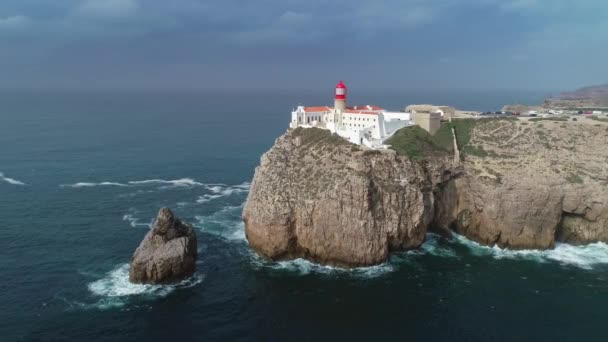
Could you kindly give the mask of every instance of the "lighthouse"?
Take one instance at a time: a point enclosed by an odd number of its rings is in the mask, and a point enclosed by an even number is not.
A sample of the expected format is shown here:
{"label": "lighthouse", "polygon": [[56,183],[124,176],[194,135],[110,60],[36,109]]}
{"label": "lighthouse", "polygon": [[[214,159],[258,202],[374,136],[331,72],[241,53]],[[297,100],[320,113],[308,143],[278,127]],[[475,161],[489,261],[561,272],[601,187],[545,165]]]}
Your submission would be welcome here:
{"label": "lighthouse", "polygon": [[343,82],[339,81],[335,88],[335,102],[334,106],[336,111],[340,111],[341,112],[345,110],[346,108],[346,101],[347,89]]}

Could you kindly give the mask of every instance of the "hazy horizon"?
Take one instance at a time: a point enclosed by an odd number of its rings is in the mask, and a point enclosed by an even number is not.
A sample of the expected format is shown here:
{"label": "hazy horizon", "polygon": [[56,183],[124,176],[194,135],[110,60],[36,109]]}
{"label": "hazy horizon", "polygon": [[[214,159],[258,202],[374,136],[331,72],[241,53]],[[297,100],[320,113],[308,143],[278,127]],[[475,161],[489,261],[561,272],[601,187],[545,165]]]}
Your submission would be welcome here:
{"label": "hazy horizon", "polygon": [[4,0],[0,9],[0,89],[131,90],[172,90],[177,91],[223,89],[326,89],[342,78],[352,89],[423,90],[488,90],[537,91],[551,93],[573,90],[583,86],[608,83],[608,71],[604,64],[608,57],[608,2],[598,0],[573,3],[565,0],[440,0],[334,1],[330,2],[293,0],[285,1],[268,0],[252,2],[233,0],[220,1],[186,0],[163,1],[155,0]]}

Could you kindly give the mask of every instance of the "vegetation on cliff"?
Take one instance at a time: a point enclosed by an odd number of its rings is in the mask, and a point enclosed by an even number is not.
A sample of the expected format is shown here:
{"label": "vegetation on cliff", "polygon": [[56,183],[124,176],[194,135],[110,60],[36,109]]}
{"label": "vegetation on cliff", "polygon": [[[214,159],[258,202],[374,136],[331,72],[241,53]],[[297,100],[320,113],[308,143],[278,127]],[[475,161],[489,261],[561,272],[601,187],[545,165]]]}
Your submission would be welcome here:
{"label": "vegetation on cliff", "polygon": [[301,138],[301,143],[305,146],[311,147],[320,144],[324,144],[330,146],[350,145],[350,143],[343,138],[327,130],[314,127],[308,128],[298,127],[293,130],[292,136]]}
{"label": "vegetation on cliff", "polygon": [[453,126],[456,136],[456,140],[463,156],[470,155],[481,157],[486,157],[493,153],[483,149],[480,144],[471,144],[471,138],[475,129],[479,134],[489,140],[500,139],[500,135],[496,136],[491,133],[503,125],[511,125],[518,119],[514,118],[493,118],[491,119],[457,119],[450,122],[443,122],[441,127],[433,136],[418,126],[412,126],[403,128],[396,132],[387,142],[398,154],[417,160],[424,159],[434,154],[446,152],[452,154],[454,150],[452,128]]}
{"label": "vegetation on cliff", "polygon": [[590,116],[590,120],[591,119],[595,121],[606,122],[608,122],[608,118],[603,118],[593,115],[595,116]]}
{"label": "vegetation on cliff", "polygon": [[433,136],[425,130],[418,126],[411,126],[403,128],[397,131],[386,143],[399,154],[415,160],[420,160],[437,153],[453,153],[453,137],[451,131],[450,124],[446,122],[442,124],[440,130]]}

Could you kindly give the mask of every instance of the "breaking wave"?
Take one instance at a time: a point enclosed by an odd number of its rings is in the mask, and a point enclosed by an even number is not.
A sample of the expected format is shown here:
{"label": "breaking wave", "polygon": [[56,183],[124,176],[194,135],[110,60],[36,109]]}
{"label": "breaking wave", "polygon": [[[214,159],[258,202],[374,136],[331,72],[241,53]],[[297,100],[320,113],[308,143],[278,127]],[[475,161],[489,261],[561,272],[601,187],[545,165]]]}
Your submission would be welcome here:
{"label": "breaking wave", "polygon": [[321,274],[335,276],[349,276],[368,278],[380,277],[396,270],[395,265],[389,262],[378,265],[366,267],[358,267],[350,269],[330,266],[318,264],[305,259],[298,259],[274,262],[265,260],[252,253],[252,263],[255,268],[271,270],[274,272],[294,274],[298,275]]}
{"label": "breaking wave", "polygon": [[67,185],[60,185],[63,187],[81,188],[86,187],[108,186],[112,186],[125,187],[129,185],[120,183],[114,182],[102,182],[98,183],[84,182],[80,182],[78,183]]}
{"label": "breaking wave", "polygon": [[458,255],[452,246],[443,243],[440,236],[435,234],[429,233],[426,237],[425,241],[419,250],[412,250],[407,253],[414,254],[428,254],[441,257],[458,257]]}
{"label": "breaking wave", "polygon": [[243,205],[238,206],[227,206],[218,211],[206,216],[195,216],[196,222],[194,226],[204,232],[219,236],[227,240],[234,241],[246,241],[244,229],[244,225],[241,219],[241,214]]}
{"label": "breaking wave", "polygon": [[250,183],[246,182],[241,184],[232,186],[224,184],[212,184],[204,186],[212,193],[203,195],[198,198],[196,202],[199,203],[205,203],[218,198],[229,196],[235,194],[247,193],[250,188]]}
{"label": "breaking wave", "polygon": [[556,262],[563,265],[574,266],[589,270],[598,265],[608,264],[608,245],[601,242],[593,243],[582,246],[578,246],[562,243],[557,243],[554,249],[548,250],[515,250],[503,249],[496,246],[491,247],[483,246],[460,235],[454,235],[455,239],[458,243],[467,247],[473,255],[482,256],[491,256],[497,259],[519,259],[530,260],[538,262]]}
{"label": "breaking wave", "polygon": [[93,295],[105,298],[90,306],[100,309],[105,309],[123,306],[127,303],[127,299],[132,296],[153,297],[164,297],[179,289],[192,287],[202,282],[204,278],[202,274],[197,274],[177,284],[171,285],[165,285],[133,284],[129,282],[129,264],[123,264],[110,272],[103,278],[93,282],[88,285],[89,290]]}
{"label": "breaking wave", "polygon": [[181,178],[183,179],[171,180],[153,179],[149,180],[135,181],[129,181],[128,184],[133,185],[159,184],[163,184],[170,185],[178,187],[184,187],[203,186],[203,183],[197,182],[190,178]]}
{"label": "breaking wave", "polygon": [[5,176],[4,173],[0,172],[0,180],[13,185],[20,185],[22,186],[27,185],[24,182],[11,178]]}
{"label": "breaking wave", "polygon": [[122,216],[123,221],[129,222],[130,226],[136,228],[136,227],[141,226],[149,227],[153,224],[151,223],[142,223],[138,221],[140,220],[133,215],[135,214],[131,214],[129,213]]}
{"label": "breaking wave", "polygon": [[183,179],[172,180],[152,179],[148,180],[132,181],[128,181],[127,183],[113,182],[80,182],[72,184],[62,184],[61,187],[81,188],[84,187],[111,186],[123,187],[136,186],[140,186],[154,184],[158,184],[167,185],[173,187],[186,187],[203,186],[204,184],[196,181],[190,178],[181,178]]}

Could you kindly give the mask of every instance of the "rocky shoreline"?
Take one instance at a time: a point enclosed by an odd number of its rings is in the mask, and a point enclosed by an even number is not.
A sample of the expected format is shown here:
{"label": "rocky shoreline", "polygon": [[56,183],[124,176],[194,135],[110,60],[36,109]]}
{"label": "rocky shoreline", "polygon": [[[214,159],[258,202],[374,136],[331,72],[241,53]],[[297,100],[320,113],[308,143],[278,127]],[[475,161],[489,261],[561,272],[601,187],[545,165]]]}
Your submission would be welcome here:
{"label": "rocky shoreline", "polygon": [[462,154],[460,163],[454,163],[452,151],[439,145],[426,149],[422,159],[393,151],[364,151],[320,129],[302,129],[288,130],[263,157],[256,171],[243,213],[247,238],[251,247],[260,254],[272,260],[304,258],[324,264],[351,267],[377,264],[386,260],[391,251],[417,248],[423,243],[427,231],[448,233],[454,231],[484,245],[515,249],[550,249],[558,241],[579,244],[608,240],[608,176],[607,161],[608,127],[607,123],[587,124],[570,122],[484,119],[473,121],[456,121],[456,132]]}

